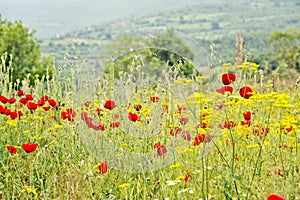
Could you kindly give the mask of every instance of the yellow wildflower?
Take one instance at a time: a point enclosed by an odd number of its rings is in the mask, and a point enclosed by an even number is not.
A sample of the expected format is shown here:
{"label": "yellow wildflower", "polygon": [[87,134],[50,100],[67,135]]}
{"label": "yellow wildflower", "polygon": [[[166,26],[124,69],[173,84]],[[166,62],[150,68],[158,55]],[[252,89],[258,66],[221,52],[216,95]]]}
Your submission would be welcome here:
{"label": "yellow wildflower", "polygon": [[130,183],[124,183],[120,185],[119,184],[119,188],[123,188],[127,187],[131,185]]}
{"label": "yellow wildflower", "polygon": [[35,189],[29,188],[25,188],[27,189],[23,189],[22,192],[27,192],[28,194],[33,193],[31,194],[37,195],[37,193]]}
{"label": "yellow wildflower", "polygon": [[17,122],[14,120],[9,119],[9,121],[8,119],[6,123],[10,126],[12,126],[16,127],[17,126]]}
{"label": "yellow wildflower", "polygon": [[55,127],[57,129],[63,128],[63,126],[58,124],[55,124],[54,128]]}
{"label": "yellow wildflower", "polygon": [[32,118],[39,120],[43,120],[43,116],[35,116]]}
{"label": "yellow wildflower", "polygon": [[225,63],[221,65],[224,67],[230,67],[232,65],[229,63]]}
{"label": "yellow wildflower", "polygon": [[180,164],[173,164],[168,167],[170,168],[177,168],[183,166]]}
{"label": "yellow wildflower", "polygon": [[179,182],[185,178],[185,176],[179,176],[173,181],[175,182]]}

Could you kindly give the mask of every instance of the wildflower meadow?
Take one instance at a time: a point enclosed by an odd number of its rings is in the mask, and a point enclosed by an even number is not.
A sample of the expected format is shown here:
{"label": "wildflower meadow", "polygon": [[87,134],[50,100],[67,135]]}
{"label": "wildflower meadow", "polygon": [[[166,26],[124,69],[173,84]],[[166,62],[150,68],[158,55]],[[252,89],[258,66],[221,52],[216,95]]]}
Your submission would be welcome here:
{"label": "wildflower meadow", "polygon": [[0,134],[0,193],[1,199],[201,199],[264,199],[275,200],[300,198],[299,146],[300,110],[300,90],[295,76],[288,86],[282,86],[280,75],[266,76],[256,63],[244,62],[240,64],[226,63],[186,76],[180,73],[182,62],[166,67],[160,78],[148,75],[144,60],[136,53],[127,72],[120,72],[118,77],[113,76],[116,65],[114,60],[110,60],[107,65],[108,73],[98,73],[89,69],[90,62],[55,67],[52,78],[46,75],[36,80],[33,85],[29,85],[29,76],[15,82],[11,81],[12,64],[7,67],[2,63],[0,71]]}

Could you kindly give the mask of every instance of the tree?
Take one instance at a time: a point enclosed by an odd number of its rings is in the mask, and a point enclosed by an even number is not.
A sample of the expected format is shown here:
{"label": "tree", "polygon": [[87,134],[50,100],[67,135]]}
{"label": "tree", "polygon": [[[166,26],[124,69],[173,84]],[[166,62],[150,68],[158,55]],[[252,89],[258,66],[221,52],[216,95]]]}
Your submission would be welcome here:
{"label": "tree", "polygon": [[153,49],[153,50],[158,59],[164,62],[165,63],[167,62],[170,66],[181,63],[182,65],[180,68],[182,73],[186,76],[191,75],[193,72],[194,66],[188,61],[192,61],[194,57],[194,53],[185,43],[185,42],[174,33],[174,29],[170,28],[165,33],[159,34],[154,38],[150,45],[151,45],[156,48]]}
{"label": "tree", "polygon": [[[127,35],[125,34],[116,38],[115,40],[112,40],[110,44],[105,48],[107,51],[107,55],[116,55],[115,63],[114,74],[117,77],[120,71],[127,72],[134,66],[132,65],[147,65],[147,74],[156,77],[162,75],[162,70],[166,67],[167,63],[169,67],[176,65],[180,65],[180,69],[178,73],[181,75],[187,76],[195,73],[194,68],[190,61],[193,61],[194,55],[192,51],[185,43],[182,39],[175,34],[173,29],[168,29],[166,32],[158,34],[150,38],[146,37],[146,38],[139,36]],[[108,68],[104,71],[107,73],[110,73],[112,69]],[[107,62],[105,66],[109,65]]]}
{"label": "tree", "polygon": [[282,31],[277,31],[273,32],[268,40],[269,43],[274,47],[275,53],[276,60],[278,61],[278,65],[285,66],[290,69],[299,71],[300,73],[300,31],[288,30],[287,31],[281,32]]}
{"label": "tree", "polygon": [[[8,54],[4,59],[4,65],[8,68],[10,61],[13,69],[11,76],[14,83],[18,79],[22,80],[29,72],[32,76],[30,78],[32,84],[37,74],[40,78],[41,76],[46,74],[47,68],[49,65],[49,58],[45,58],[41,59],[41,54],[39,44],[35,40],[34,35],[35,31],[33,30],[30,31],[28,28],[23,26],[21,21],[17,21],[13,23],[4,19],[3,20],[0,14],[0,55]],[[50,67],[50,76],[52,71]]]}

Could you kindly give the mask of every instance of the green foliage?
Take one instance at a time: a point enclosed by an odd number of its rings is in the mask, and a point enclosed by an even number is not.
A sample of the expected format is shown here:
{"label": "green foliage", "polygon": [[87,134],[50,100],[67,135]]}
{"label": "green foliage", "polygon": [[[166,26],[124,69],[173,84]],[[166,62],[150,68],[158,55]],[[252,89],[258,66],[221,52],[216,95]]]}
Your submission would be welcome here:
{"label": "green foliage", "polygon": [[[108,55],[115,54],[115,62],[114,73],[117,78],[121,72],[129,72],[131,68],[130,66],[133,65],[147,66],[147,74],[150,74],[152,76],[160,76],[164,67],[171,67],[175,65],[180,65],[179,74],[186,76],[188,76],[194,73],[194,68],[191,62],[193,60],[194,54],[190,48],[184,43],[184,41],[175,34],[173,29],[168,29],[165,33],[157,34],[154,38],[150,39],[144,38],[137,36],[124,35],[112,41],[112,42],[108,47]],[[104,71],[107,73],[111,73],[111,68],[108,68]],[[129,46],[132,49],[128,49]],[[110,52],[114,51],[114,53]]]}
{"label": "green foliage", "polygon": [[[167,33],[159,34],[157,35],[152,42],[153,47],[157,47],[159,48],[154,48],[154,52],[160,60],[166,62],[171,66],[180,63],[178,62],[182,62],[183,65],[182,65],[181,69],[184,75],[189,75],[193,73],[193,67],[191,63],[188,61],[192,61],[194,57],[194,53],[192,51],[185,43],[182,39],[175,35],[174,30],[175,29],[169,29],[165,32]],[[173,52],[169,52],[171,48]]]}
{"label": "green foliage", "polygon": [[271,44],[271,51],[268,53],[261,53],[254,56],[252,58],[253,61],[259,64],[262,69],[264,69],[267,74],[270,74],[274,72],[279,74],[282,77],[286,77],[295,76],[297,72],[300,72],[300,30],[289,29],[284,31],[275,31],[270,34],[267,41],[270,46]]}
{"label": "green foliage", "polygon": [[34,36],[35,31],[32,31],[22,25],[20,21],[13,23],[1,18],[0,15],[0,55],[5,55],[2,60],[3,64],[7,67],[11,64],[12,69],[10,75],[12,78],[13,83],[18,79],[22,80],[27,74],[31,74],[30,81],[32,85],[36,75],[37,76],[42,77],[42,75],[46,75],[48,69],[50,76],[52,70],[48,68],[50,60],[49,58],[45,58],[40,61],[41,54],[39,44],[35,41]]}
{"label": "green foliage", "polygon": [[278,64],[282,66],[285,66],[290,69],[296,69],[299,73],[300,71],[300,31],[298,30],[294,30],[290,29],[286,31],[276,31],[272,33],[268,41],[274,48],[275,49],[275,53],[278,59]]}

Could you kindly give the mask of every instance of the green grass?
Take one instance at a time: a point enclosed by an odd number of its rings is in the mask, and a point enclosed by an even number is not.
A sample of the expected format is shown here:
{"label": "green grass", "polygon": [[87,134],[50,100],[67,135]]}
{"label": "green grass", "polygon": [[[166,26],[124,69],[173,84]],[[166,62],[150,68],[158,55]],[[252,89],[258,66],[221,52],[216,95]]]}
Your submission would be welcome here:
{"label": "green grass", "polygon": [[[118,81],[109,74],[103,75],[90,70],[93,66],[84,66],[70,65],[57,69],[53,80],[37,81],[33,87],[22,86],[25,94],[32,94],[36,103],[44,94],[56,100],[57,106],[45,112],[40,106],[35,110],[29,110],[27,105],[0,103],[1,107],[6,107],[11,110],[20,110],[25,114],[18,119],[11,120],[9,115],[0,114],[0,127],[2,135],[0,139],[0,195],[2,199],[179,199],[266,199],[270,193],[276,193],[288,199],[299,199],[299,141],[300,115],[299,88],[292,84],[288,88],[272,82],[258,72],[255,64],[245,63],[240,66],[218,67],[205,77],[201,76],[193,76],[193,78],[177,77],[180,64],[167,69],[168,80],[172,84],[166,84],[165,79],[157,79],[150,84],[140,71],[148,66],[135,65],[139,58],[135,58],[130,65],[131,72],[123,74]],[[223,86],[221,74],[236,71],[236,80],[230,84],[234,89],[232,94],[220,94],[214,91]],[[10,82],[4,71],[1,75],[2,96],[8,97],[12,94],[17,101],[22,98],[16,95],[17,91],[9,87],[5,89]],[[93,124],[99,123],[105,126],[105,131],[96,131],[88,126],[89,122],[81,120],[81,115],[84,111],[92,118]],[[248,99],[241,97],[238,90],[245,85],[249,86],[256,92]],[[170,130],[176,131],[178,126],[191,134],[191,141],[186,141],[180,134],[171,136]],[[27,154],[20,146],[29,142],[38,143],[37,150]],[[74,121],[62,118],[62,113],[71,108],[77,113]],[[245,121],[243,114],[247,111],[253,112],[250,127],[241,125],[241,121]],[[117,107],[110,110],[104,106],[109,98],[117,103]],[[99,174],[99,164],[108,160],[108,170]],[[128,119],[128,112],[136,113],[141,120],[134,122]],[[17,147],[17,154],[11,154],[6,148],[9,144]],[[196,144],[196,137],[204,137],[215,136],[212,140],[204,140]],[[159,152],[155,146],[158,142],[166,148],[167,152]],[[110,123],[120,121],[120,127],[114,128],[110,127]],[[229,128],[223,127],[232,120],[236,126]],[[159,96],[159,102],[151,102],[150,97]],[[138,111],[134,108],[136,104],[142,104],[142,109]],[[189,119],[186,124],[180,121],[183,117]],[[179,112],[178,107],[185,107],[186,111]],[[140,160],[137,155],[147,155],[144,159]],[[96,107],[102,109],[100,116],[96,111]],[[202,124],[203,128],[196,128],[197,124]],[[112,62],[110,72],[114,70]]]}

